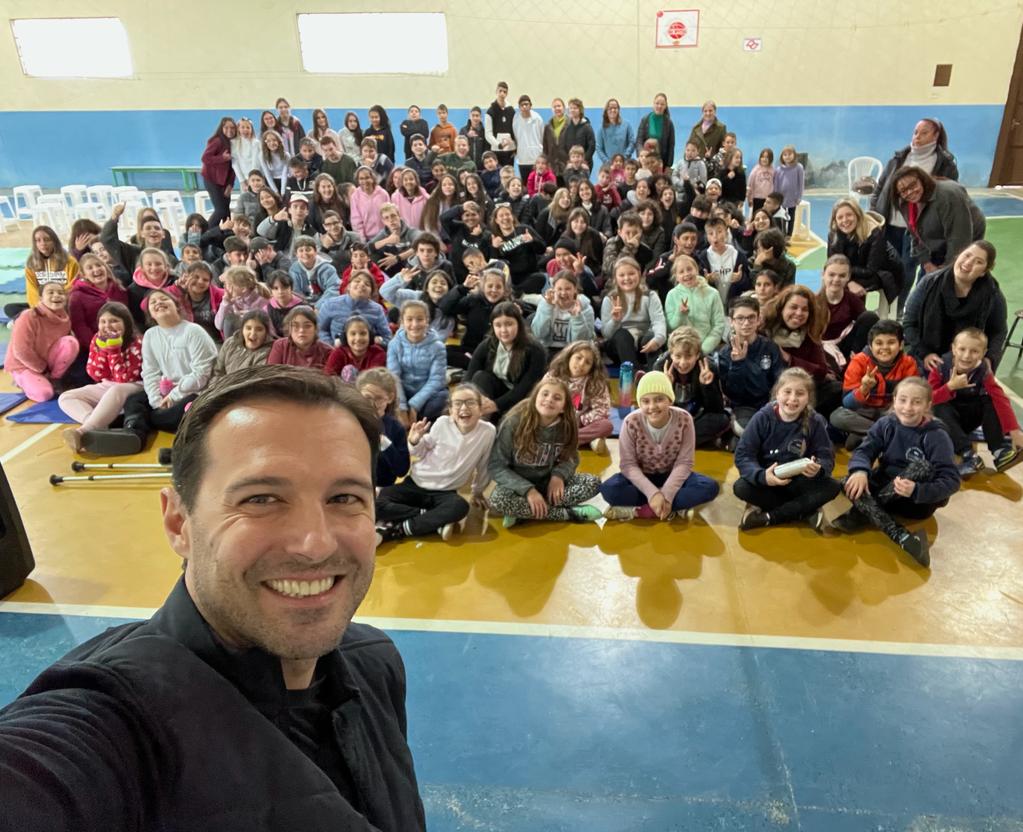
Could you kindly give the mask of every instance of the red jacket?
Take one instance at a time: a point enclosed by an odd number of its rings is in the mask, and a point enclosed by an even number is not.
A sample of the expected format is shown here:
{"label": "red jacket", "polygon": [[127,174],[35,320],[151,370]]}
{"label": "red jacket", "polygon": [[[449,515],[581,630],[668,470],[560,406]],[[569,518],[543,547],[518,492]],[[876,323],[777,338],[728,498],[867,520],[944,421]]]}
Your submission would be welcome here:
{"label": "red jacket", "polygon": [[289,337],[283,337],[274,341],[266,363],[270,365],[286,365],[322,369],[326,363],[332,349],[331,347],[318,340],[314,341],[310,348],[303,352],[298,349]]}
{"label": "red jacket", "polygon": [[371,344],[361,358],[354,356],[348,347],[343,345],[332,350],[323,371],[329,375],[339,375],[345,366],[352,365],[359,371],[371,368],[386,366],[386,350],[378,344]]}
{"label": "red jacket", "polygon": [[93,338],[97,331],[98,310],[107,302],[113,301],[128,304],[128,294],[115,280],[108,280],[106,290],[100,290],[91,282],[83,278],[76,278],[73,283],[69,298],[69,312],[73,334],[75,335],[83,352],[89,349]]}
{"label": "red jacket", "polygon": [[235,176],[232,165],[230,145],[218,134],[213,136],[209,139],[201,157],[201,176],[225,190],[228,185],[234,185]]}
{"label": "red jacket", "polygon": [[[377,284],[377,289],[379,289],[387,279],[387,275],[379,268],[376,263],[370,262],[366,269],[370,272]],[[350,278],[354,268],[350,264],[342,273],[338,292],[340,296],[346,293]]]}
{"label": "red jacket", "polygon": [[108,381],[119,383],[141,382],[142,362],[142,348],[141,339],[135,338],[131,344],[113,349],[103,349],[96,346],[97,334],[91,341],[86,368],[89,376],[97,382]]}
{"label": "red jacket", "polygon": [[933,391],[933,405],[939,405],[953,401],[963,392],[975,397],[986,393],[990,398],[1004,432],[1019,430],[1019,426],[1010,402],[992,372],[982,366],[967,374],[968,381],[975,384],[979,379],[980,383],[979,389],[974,386],[965,390],[951,390],[948,386],[948,377],[952,370],[952,358],[947,354],[943,357],[945,364],[930,371],[928,381]]}
{"label": "red jacket", "polygon": [[851,392],[860,406],[872,408],[882,408],[890,406],[895,385],[904,378],[918,375],[918,368],[915,360],[904,352],[900,353],[899,357],[887,374],[876,373],[875,378],[877,383],[868,395],[864,396],[860,388],[860,383],[864,375],[872,368],[877,368],[877,362],[869,352],[865,351],[852,355],[846,368],[843,383],[843,391],[846,395]]}
{"label": "red jacket", "polygon": [[[167,287],[168,292],[178,298],[181,308],[181,317],[190,322],[194,322],[190,296],[186,290],[175,284]],[[224,296],[224,289],[210,284],[208,288],[209,293],[211,310],[214,316],[218,311]],[[142,309],[146,309],[146,304],[144,304]]]}

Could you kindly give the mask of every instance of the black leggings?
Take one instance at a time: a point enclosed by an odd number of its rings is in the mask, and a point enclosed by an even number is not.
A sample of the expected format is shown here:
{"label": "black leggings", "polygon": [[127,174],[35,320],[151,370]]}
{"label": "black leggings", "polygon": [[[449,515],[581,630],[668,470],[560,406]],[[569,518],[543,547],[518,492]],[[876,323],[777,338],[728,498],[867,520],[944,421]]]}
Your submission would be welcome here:
{"label": "black leggings", "polygon": [[838,342],[838,347],[847,360],[854,354],[863,351],[866,345],[869,331],[879,320],[878,315],[872,311],[865,311],[856,319],[850,332]]}
{"label": "black leggings", "polygon": [[376,502],[378,519],[397,524],[407,522],[410,536],[420,536],[435,533],[447,524],[460,521],[469,514],[469,503],[454,491],[430,491],[419,486],[409,476],[400,483],[382,488]]}
{"label": "black leggings", "polygon": [[224,193],[225,186],[219,186],[203,176],[204,185],[214,206],[214,210],[208,219],[209,226],[213,228],[217,227],[221,221],[230,217],[230,196]]}
{"label": "black leggings", "polygon": [[143,446],[152,432],[160,430],[175,433],[186,411],[186,406],[198,397],[192,394],[168,408],[152,408],[149,403],[148,395],[144,390],[132,395],[126,400],[123,410],[124,428],[136,434]]}
{"label": "black leggings", "polygon": [[604,350],[614,363],[619,366],[626,361],[631,362],[636,370],[647,369],[652,366],[656,356],[656,351],[652,353],[641,353],[640,349],[653,338],[652,334],[646,333],[636,340],[628,329],[621,327],[614,334],[604,342]]}
{"label": "black leggings", "polygon": [[763,511],[769,513],[772,525],[799,520],[809,516],[839,495],[842,489],[839,482],[830,477],[820,476],[810,478],[799,475],[793,478],[788,485],[780,486],[754,485],[740,477],[733,486],[733,492],[738,499],[756,506]]}

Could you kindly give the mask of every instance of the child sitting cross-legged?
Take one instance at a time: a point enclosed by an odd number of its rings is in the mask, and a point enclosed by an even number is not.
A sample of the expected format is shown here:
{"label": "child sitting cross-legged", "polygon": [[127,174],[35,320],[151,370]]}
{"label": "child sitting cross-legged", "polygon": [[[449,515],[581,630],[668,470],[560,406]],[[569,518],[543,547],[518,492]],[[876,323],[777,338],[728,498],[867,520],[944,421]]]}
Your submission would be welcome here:
{"label": "child sitting cross-legged", "polygon": [[358,315],[353,315],[345,321],[339,344],[331,351],[323,371],[329,375],[339,375],[344,382],[353,383],[360,371],[376,367],[385,367],[387,354],[385,348],[374,342],[369,324],[366,319]]}
{"label": "child sitting cross-legged", "polygon": [[488,472],[496,485],[489,499],[492,508],[503,515],[506,529],[522,519],[586,522],[601,518],[601,511],[592,505],[580,505],[598,494],[600,482],[595,475],[577,473],[579,460],[577,423],[568,386],[560,380],[548,379],[539,382],[528,397],[513,407],[501,422],[488,465]]}
{"label": "child sitting cross-legged", "polygon": [[694,471],[695,432],[692,417],[684,410],[673,406],[674,390],[671,382],[663,372],[650,371],[641,378],[637,388],[638,409],[623,419],[619,442],[621,472],[614,475],[601,485],[601,494],[610,505],[604,515],[610,519],[627,520],[637,518],[666,520],[715,498],[720,490],[717,482]]}
{"label": "child sitting cross-legged", "polygon": [[446,352],[444,344],[429,327],[429,308],[422,300],[407,300],[402,304],[400,313],[401,327],[387,347],[387,367],[400,382],[399,417],[404,425],[409,425],[423,418],[431,421],[443,413],[447,406],[448,392],[446,386]]}
{"label": "child sitting cross-legged", "polygon": [[997,471],[1002,472],[1020,461],[1023,436],[1009,401],[985,358],[988,345],[987,335],[977,327],[962,329],[953,339],[951,350],[930,372],[929,383],[934,392],[934,413],[945,425],[952,439],[954,449],[961,459],[959,470],[960,476],[967,477],[984,467],[980,457],[974,452],[969,433],[980,426]]}
{"label": "child sitting cross-legged", "polygon": [[917,361],[903,351],[903,328],[898,322],[886,319],[878,322],[868,332],[868,347],[851,357],[844,373],[842,406],[832,412],[830,422],[835,428],[848,433],[846,449],[854,450],[874,423],[889,411],[895,386],[901,379],[918,375]]}
{"label": "child sitting cross-legged", "polygon": [[349,280],[344,294],[324,301],[320,305],[318,312],[319,321],[318,334],[321,341],[333,346],[338,345],[348,319],[355,314],[359,316],[371,327],[374,343],[385,347],[391,338],[391,332],[384,308],[376,297],[376,284],[369,271],[361,270],[354,273]]}
{"label": "child sitting cross-legged", "polygon": [[482,394],[472,384],[462,383],[452,390],[449,415],[441,416],[432,426],[424,419],[411,425],[407,439],[412,459],[411,472],[402,482],[381,489],[377,499],[377,518],[384,523],[377,529],[382,541],[439,533],[443,540],[449,540],[469,511],[469,503],[457,494],[458,489],[471,484],[473,503],[481,507],[487,505],[482,493],[489,482],[487,466],[496,434],[495,426],[481,418]]}
{"label": "child sitting cross-legged", "polygon": [[590,449],[597,453],[603,454],[607,452],[606,438],[613,435],[613,425],[610,419],[610,397],[607,374],[597,347],[591,341],[579,340],[569,344],[551,361],[546,378],[559,379],[569,387],[572,404],[578,420],[578,438],[579,446],[589,445]]}
{"label": "child sitting cross-legged", "polygon": [[[740,475],[733,488],[736,497],[748,504],[739,526],[742,531],[806,519],[815,531],[823,533],[824,522],[820,508],[840,494],[841,486],[830,475],[834,465],[834,453],[827,432],[827,421],[813,409],[814,381],[802,368],[790,368],[781,373],[773,391],[774,399],[756,413],[746,426],[735,450],[735,463]],[[774,473],[779,465],[804,458],[809,461],[802,472],[782,478]]]}
{"label": "child sitting cross-legged", "polygon": [[850,534],[869,524],[878,528],[923,567],[930,565],[929,545],[926,532],[910,533],[893,515],[916,519],[928,518],[960,488],[960,479],[954,461],[952,442],[943,425],[930,414],[932,393],[930,385],[921,377],[909,377],[900,382],[896,388],[891,412],[877,421],[852,456],[844,489],[854,508],[832,521],[833,528]]}

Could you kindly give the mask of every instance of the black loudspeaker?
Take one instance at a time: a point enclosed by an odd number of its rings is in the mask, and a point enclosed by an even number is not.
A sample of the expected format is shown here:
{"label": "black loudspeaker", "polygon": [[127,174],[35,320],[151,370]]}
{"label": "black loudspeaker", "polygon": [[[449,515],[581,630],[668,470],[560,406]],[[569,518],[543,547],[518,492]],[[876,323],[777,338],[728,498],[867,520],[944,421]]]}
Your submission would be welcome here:
{"label": "black loudspeaker", "polygon": [[21,586],[35,567],[35,563],[24,527],[5,472],[0,463],[0,599]]}

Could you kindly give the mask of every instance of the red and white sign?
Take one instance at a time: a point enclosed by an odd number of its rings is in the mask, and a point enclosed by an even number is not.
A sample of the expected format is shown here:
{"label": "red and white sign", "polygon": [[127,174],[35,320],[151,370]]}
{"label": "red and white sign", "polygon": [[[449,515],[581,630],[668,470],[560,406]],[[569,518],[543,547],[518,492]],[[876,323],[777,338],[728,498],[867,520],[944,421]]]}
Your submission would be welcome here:
{"label": "red and white sign", "polygon": [[748,37],[743,39],[743,51],[750,52],[760,52],[763,48],[763,42],[761,37]]}
{"label": "red and white sign", "polygon": [[656,13],[656,35],[655,44],[656,48],[668,48],[693,47],[698,46],[699,20],[699,10],[661,10]]}

